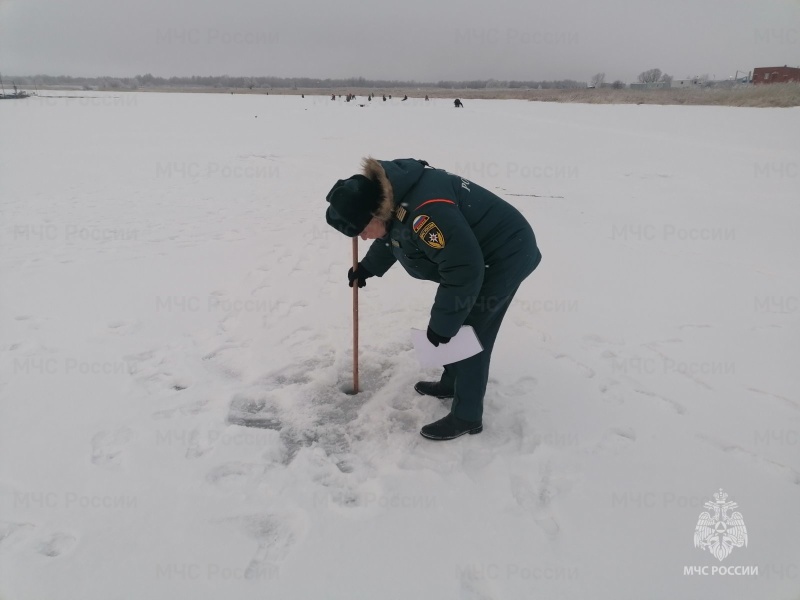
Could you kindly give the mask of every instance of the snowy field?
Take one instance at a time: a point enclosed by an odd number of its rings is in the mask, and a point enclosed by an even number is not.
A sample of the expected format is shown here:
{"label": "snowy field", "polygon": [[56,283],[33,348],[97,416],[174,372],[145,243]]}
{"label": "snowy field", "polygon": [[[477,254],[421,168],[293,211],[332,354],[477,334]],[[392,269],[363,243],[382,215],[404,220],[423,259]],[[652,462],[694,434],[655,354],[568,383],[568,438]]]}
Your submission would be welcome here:
{"label": "snowy field", "polygon": [[[585,105],[473,100],[457,111],[450,100],[332,101],[327,97],[173,94],[75,94],[0,103],[0,596],[3,600],[356,599],[797,600],[800,596],[800,204],[800,109]],[[351,242],[324,223],[325,196],[336,179],[352,175],[365,154],[384,159],[415,157],[464,176],[512,201],[531,222],[543,253],[542,264],[520,289],[495,345],[482,434],[442,443],[426,441],[417,430],[447,413],[447,403],[415,394],[412,384],[439,372],[419,370],[410,341],[410,328],[425,328],[436,285],[411,279],[398,264],[383,279],[370,279],[361,297],[361,394],[346,395],[351,375],[351,292],[346,282]],[[721,561],[693,543],[697,519],[721,487],[739,507],[749,540]]]}

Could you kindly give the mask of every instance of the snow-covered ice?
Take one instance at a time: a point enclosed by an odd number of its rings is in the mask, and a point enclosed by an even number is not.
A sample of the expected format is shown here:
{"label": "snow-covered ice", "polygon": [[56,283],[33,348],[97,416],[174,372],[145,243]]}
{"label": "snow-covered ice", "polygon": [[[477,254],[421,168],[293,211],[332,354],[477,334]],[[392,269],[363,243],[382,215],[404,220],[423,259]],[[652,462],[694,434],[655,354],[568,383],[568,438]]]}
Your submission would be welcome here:
{"label": "snow-covered ice", "polygon": [[[315,96],[75,93],[73,98],[40,97],[0,104],[0,329],[0,597],[15,600],[228,598],[335,599],[698,599],[800,599],[800,264],[800,145],[800,109],[652,106],[601,106],[470,100],[458,111],[450,100],[346,102]],[[413,156],[466,177],[506,197],[530,219],[543,253],[543,263],[519,290],[495,345],[482,434],[436,444],[419,436],[419,427],[446,414],[447,404],[414,393],[413,382],[438,375],[417,367],[409,329],[425,328],[436,285],[411,279],[399,266],[361,290],[361,394],[347,395],[351,368],[350,241],[324,223],[325,195],[336,180],[354,173],[365,154],[385,159]],[[722,487],[747,526],[748,542],[721,561],[692,543],[699,515]]]}

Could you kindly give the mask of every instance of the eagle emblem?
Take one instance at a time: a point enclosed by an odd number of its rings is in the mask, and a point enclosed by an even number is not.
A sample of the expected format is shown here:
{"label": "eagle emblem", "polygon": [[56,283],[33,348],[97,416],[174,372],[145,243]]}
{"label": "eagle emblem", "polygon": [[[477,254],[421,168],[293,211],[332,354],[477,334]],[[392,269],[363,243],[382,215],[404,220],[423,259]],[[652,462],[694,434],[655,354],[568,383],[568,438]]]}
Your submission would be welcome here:
{"label": "eagle emblem", "polygon": [[746,547],[748,543],[748,536],[741,512],[735,512],[728,516],[728,511],[739,507],[736,502],[727,502],[728,495],[720,488],[719,492],[714,494],[715,502],[705,502],[704,507],[712,511],[714,516],[709,512],[704,512],[699,516],[694,535],[694,547],[707,550],[720,561],[724,560],[735,548]]}

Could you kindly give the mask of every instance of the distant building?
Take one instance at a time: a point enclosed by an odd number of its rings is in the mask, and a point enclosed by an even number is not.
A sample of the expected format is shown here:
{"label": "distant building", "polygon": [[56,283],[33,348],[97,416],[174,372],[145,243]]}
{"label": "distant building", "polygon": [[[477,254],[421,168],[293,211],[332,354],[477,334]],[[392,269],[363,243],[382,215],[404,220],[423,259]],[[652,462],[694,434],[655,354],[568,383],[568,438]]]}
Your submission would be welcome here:
{"label": "distant building", "polygon": [[702,86],[703,80],[698,77],[688,79],[673,79],[671,83],[671,87],[676,88],[688,88],[696,86]]}
{"label": "distant building", "polygon": [[784,65],[783,67],[763,67],[755,68],[753,72],[753,76],[752,80],[754,84],[764,84],[779,83],[800,82],[800,68],[789,67]]}
{"label": "distant building", "polygon": [[661,89],[670,88],[670,83],[663,81],[657,81],[659,82],[635,83],[631,83],[629,87],[632,89]]}

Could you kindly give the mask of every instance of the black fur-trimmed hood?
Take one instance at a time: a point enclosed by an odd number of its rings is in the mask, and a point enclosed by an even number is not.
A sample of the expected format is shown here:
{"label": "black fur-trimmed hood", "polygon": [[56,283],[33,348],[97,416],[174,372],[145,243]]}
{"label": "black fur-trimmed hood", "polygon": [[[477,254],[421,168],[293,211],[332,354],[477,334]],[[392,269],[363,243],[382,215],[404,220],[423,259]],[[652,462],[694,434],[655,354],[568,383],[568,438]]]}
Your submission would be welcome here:
{"label": "black fur-trimmed hood", "polygon": [[379,206],[373,214],[384,221],[389,221],[392,217],[397,206],[402,203],[403,197],[416,185],[428,164],[424,161],[413,159],[398,159],[390,161],[381,161],[367,156],[362,162],[362,171],[365,176],[379,184],[381,191]]}

